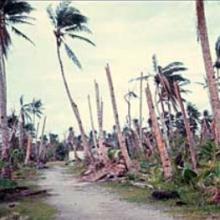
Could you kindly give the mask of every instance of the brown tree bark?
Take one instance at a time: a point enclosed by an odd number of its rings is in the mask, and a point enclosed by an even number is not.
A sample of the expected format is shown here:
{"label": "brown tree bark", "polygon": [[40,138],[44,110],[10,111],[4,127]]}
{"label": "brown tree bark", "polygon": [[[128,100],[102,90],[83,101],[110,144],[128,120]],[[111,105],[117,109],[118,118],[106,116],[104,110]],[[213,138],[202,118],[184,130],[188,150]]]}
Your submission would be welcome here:
{"label": "brown tree bark", "polygon": [[113,110],[115,122],[119,144],[119,146],[120,148],[125,161],[127,169],[129,170],[132,166],[132,162],[129,156],[126,144],[125,138],[122,133],[120,126],[118,112],[115,96],[113,84],[111,74],[109,65],[107,65],[106,68],[106,73],[109,86],[111,99],[112,103]]}
{"label": "brown tree bark", "polygon": [[85,132],[82,122],[81,117],[79,112],[78,107],[74,101],[71,95],[68,85],[65,75],[64,70],[64,68],[61,57],[60,50],[59,42],[57,40],[57,53],[60,66],[61,73],[65,89],[69,100],[74,114],[76,118],[79,128],[82,137],[83,145],[84,149],[85,159],[88,163],[92,163],[94,160],[94,158],[93,158]]}
{"label": "brown tree bark", "polygon": [[185,108],[184,107],[182,98],[180,92],[179,86],[176,81],[175,83],[174,81],[174,86],[177,99],[179,103],[183,117],[185,127],[187,136],[187,140],[189,147],[191,158],[192,166],[195,171],[197,167],[196,153],[194,147],[194,141],[192,133],[190,129],[190,124],[186,114]]}
{"label": "brown tree bark", "polygon": [[210,95],[210,100],[214,118],[216,130],[215,140],[216,143],[220,144],[220,104],[218,91],[217,82],[218,82],[215,76],[212,59],[210,49],[209,43],[208,32],[207,28],[206,21],[204,6],[204,1],[202,0],[196,0],[196,8],[198,27],[198,33],[201,44],[204,63],[207,78],[209,91]]}
{"label": "brown tree bark", "polygon": [[168,179],[172,178],[172,170],[171,161],[169,157],[165,142],[164,142],[163,138],[157,119],[151,93],[149,85],[147,85],[146,92],[146,96],[148,105],[149,113],[152,123],[152,127],[153,133],[155,137],[161,160],[165,178]]}
{"label": "brown tree bark", "polygon": [[97,142],[96,137],[94,123],[93,117],[93,113],[91,103],[90,95],[88,95],[88,104],[89,108],[90,120],[92,130],[93,140],[94,145],[96,150],[98,150]]}
{"label": "brown tree bark", "polygon": [[97,82],[95,82],[95,91],[96,97],[97,115],[98,120],[99,134],[99,154],[101,158],[105,165],[109,160],[108,155],[108,150],[105,145],[104,142],[105,142],[104,138],[103,127],[103,104],[100,99],[100,97],[99,86]]}
{"label": "brown tree bark", "polygon": [[24,164],[27,165],[29,164],[30,157],[32,148],[32,137],[29,133],[28,138],[28,140],[26,152],[26,155]]}
{"label": "brown tree bark", "polygon": [[3,13],[1,13],[0,16],[0,128],[1,132],[2,150],[2,160],[5,164],[5,166],[2,171],[2,177],[5,178],[11,178],[10,163],[9,165],[10,158],[9,151],[10,147],[9,140],[9,134],[7,118],[7,98],[6,79],[5,66],[2,45],[3,44],[2,40],[3,36],[2,31],[4,27],[4,20]]}

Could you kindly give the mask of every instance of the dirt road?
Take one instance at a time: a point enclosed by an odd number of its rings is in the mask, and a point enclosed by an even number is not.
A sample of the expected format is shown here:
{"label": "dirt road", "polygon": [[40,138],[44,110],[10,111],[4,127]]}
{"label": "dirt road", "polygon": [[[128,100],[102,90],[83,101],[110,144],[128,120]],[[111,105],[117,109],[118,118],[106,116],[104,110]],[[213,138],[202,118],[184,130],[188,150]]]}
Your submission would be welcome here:
{"label": "dirt road", "polygon": [[[113,194],[109,192],[105,189],[99,186],[93,184],[85,183],[80,183],[69,174],[66,172],[65,168],[58,166],[43,171],[44,178],[38,183],[44,188],[51,189],[52,196],[47,197],[47,202],[51,205],[56,207],[58,211],[56,220],[192,220],[192,219],[181,217],[183,216],[174,217],[163,211],[157,209],[151,206],[135,204],[120,200],[118,196]],[[193,218],[194,219],[201,220],[201,218]]]}

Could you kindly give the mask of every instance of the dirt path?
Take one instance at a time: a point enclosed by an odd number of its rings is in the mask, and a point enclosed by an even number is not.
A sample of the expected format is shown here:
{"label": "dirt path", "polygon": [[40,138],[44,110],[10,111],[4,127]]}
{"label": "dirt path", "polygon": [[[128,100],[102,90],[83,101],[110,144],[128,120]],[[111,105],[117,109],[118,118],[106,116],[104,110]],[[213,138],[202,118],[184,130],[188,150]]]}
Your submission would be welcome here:
{"label": "dirt path", "polygon": [[57,208],[58,210],[57,220],[184,220],[190,220],[182,217],[172,217],[165,213],[150,206],[143,205],[138,205],[124,201],[121,201],[117,196],[112,194],[106,190],[99,186],[93,184],[85,183],[80,183],[76,181],[73,177],[68,174],[63,167],[56,166],[50,169],[43,171],[45,178],[41,179],[39,184],[44,188],[51,189],[52,196],[47,198],[47,202]]}

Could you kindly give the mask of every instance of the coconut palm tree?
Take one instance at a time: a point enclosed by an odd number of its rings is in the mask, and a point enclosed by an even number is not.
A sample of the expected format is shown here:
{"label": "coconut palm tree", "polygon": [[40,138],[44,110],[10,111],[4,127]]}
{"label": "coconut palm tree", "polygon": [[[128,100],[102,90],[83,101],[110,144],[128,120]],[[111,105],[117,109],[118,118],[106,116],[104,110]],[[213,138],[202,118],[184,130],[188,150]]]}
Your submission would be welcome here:
{"label": "coconut palm tree", "polygon": [[[9,134],[7,124],[7,103],[6,78],[5,61],[7,58],[9,48],[11,44],[11,32],[15,33],[16,35],[25,39],[32,43],[33,43],[31,39],[26,36],[17,26],[19,24],[31,24],[30,22],[32,18],[29,15],[33,9],[27,1],[23,0],[1,0],[0,3],[0,113],[0,117],[2,140],[2,160],[7,163],[9,160]],[[10,172],[5,172],[6,170],[10,171],[6,167],[5,171],[3,169],[2,176],[6,177],[10,175]]]}
{"label": "coconut palm tree", "polygon": [[42,110],[43,112],[43,105],[41,100],[39,99],[36,100],[35,97],[30,104],[30,108],[32,115],[32,121],[35,128],[36,116],[39,120],[40,119],[43,113]]}
{"label": "coconut palm tree", "polygon": [[215,140],[216,144],[220,144],[220,104],[218,90],[216,79],[213,66],[209,43],[208,32],[206,22],[205,12],[204,5],[204,1],[202,0],[196,0],[195,4],[196,10],[197,18],[198,36],[201,43],[202,52],[204,63],[207,79],[209,89],[210,99],[212,109],[214,118],[215,126]]}
{"label": "coconut palm tree", "polygon": [[59,62],[62,77],[66,92],[77,121],[81,134],[85,153],[85,157],[90,160],[92,159],[92,156],[82,122],[78,108],[78,107],[73,98],[71,94],[65,74],[64,67],[61,56],[61,49],[65,49],[68,56],[78,68],[82,68],[82,67],[77,57],[66,41],[67,38],[74,40],[81,40],[90,44],[94,46],[95,45],[92,41],[87,38],[78,34],[83,32],[92,33],[87,26],[88,18],[82,14],[79,10],[72,6],[70,1],[62,1],[57,7],[55,11],[50,4],[47,10],[50,19],[54,29],[54,35],[56,40],[57,54]]}

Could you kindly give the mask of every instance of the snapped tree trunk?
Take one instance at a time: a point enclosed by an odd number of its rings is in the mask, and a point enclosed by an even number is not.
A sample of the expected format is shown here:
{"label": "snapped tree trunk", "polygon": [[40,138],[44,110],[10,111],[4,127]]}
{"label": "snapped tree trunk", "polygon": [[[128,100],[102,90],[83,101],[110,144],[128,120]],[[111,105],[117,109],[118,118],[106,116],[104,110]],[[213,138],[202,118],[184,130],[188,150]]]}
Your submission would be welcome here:
{"label": "snapped tree trunk", "polygon": [[109,160],[108,155],[108,150],[105,145],[104,142],[105,142],[104,138],[103,127],[103,104],[100,99],[100,97],[99,86],[97,82],[95,82],[95,91],[96,97],[97,115],[98,120],[99,134],[99,154],[101,158],[105,165]]}
{"label": "snapped tree trunk", "polygon": [[132,162],[129,156],[125,138],[122,133],[120,126],[118,112],[117,107],[114,90],[113,84],[111,76],[111,74],[110,69],[108,64],[106,67],[106,73],[109,86],[111,99],[112,103],[113,110],[115,122],[119,144],[120,150],[121,148],[122,155],[124,158],[126,165],[127,169],[129,170],[132,166]]}
{"label": "snapped tree trunk", "polygon": [[42,125],[41,139],[39,149],[38,162],[38,166],[40,162],[41,161],[44,149],[44,135],[46,123],[46,117],[44,117],[43,126]]}
{"label": "snapped tree trunk", "polygon": [[31,134],[28,134],[28,140],[26,152],[25,163],[25,165],[28,165],[29,163],[31,153],[32,147],[32,138]]}
{"label": "snapped tree trunk", "polygon": [[196,0],[196,8],[198,27],[198,31],[199,37],[201,44],[204,63],[207,78],[210,97],[210,100],[214,118],[216,131],[215,134],[215,141],[219,146],[220,142],[220,104],[218,90],[217,83],[218,81],[216,80],[213,65],[210,49],[208,36],[208,32],[206,24],[205,12],[204,7],[204,1],[202,0]]}
{"label": "snapped tree trunk", "polygon": [[[143,119],[142,112],[143,107],[142,109],[143,97],[143,71],[140,76],[140,95],[139,100],[140,98],[139,103],[139,134],[141,146],[143,142],[143,137],[142,122]],[[142,148],[142,146],[140,147]]]}
{"label": "snapped tree trunk", "polygon": [[93,158],[85,132],[80,115],[78,108],[78,107],[75,102],[74,102],[69,89],[67,81],[65,76],[64,69],[64,68],[61,57],[60,50],[59,42],[57,40],[57,53],[60,66],[61,72],[62,77],[66,92],[72,108],[73,112],[75,115],[79,128],[82,138],[83,145],[85,157],[86,162],[91,163],[94,161],[94,158]]}
{"label": "snapped tree trunk", "polygon": [[177,99],[179,103],[183,117],[185,127],[187,136],[187,140],[189,147],[191,158],[192,166],[195,171],[197,167],[196,154],[194,147],[194,142],[192,133],[190,129],[190,124],[188,119],[186,113],[183,103],[182,97],[181,96],[179,87],[177,83],[178,82],[174,82],[174,86]]}
{"label": "snapped tree trunk", "polygon": [[96,150],[98,150],[96,137],[94,124],[93,115],[91,103],[90,95],[88,95],[88,103],[89,109],[90,119],[92,131],[93,139],[93,143]]}
{"label": "snapped tree trunk", "polygon": [[150,118],[152,122],[152,128],[156,141],[160,156],[164,173],[164,177],[169,180],[172,176],[172,168],[171,163],[166,146],[165,142],[164,142],[162,134],[158,123],[156,113],[154,107],[151,93],[149,85],[147,85],[146,91],[146,95],[148,106]]}

